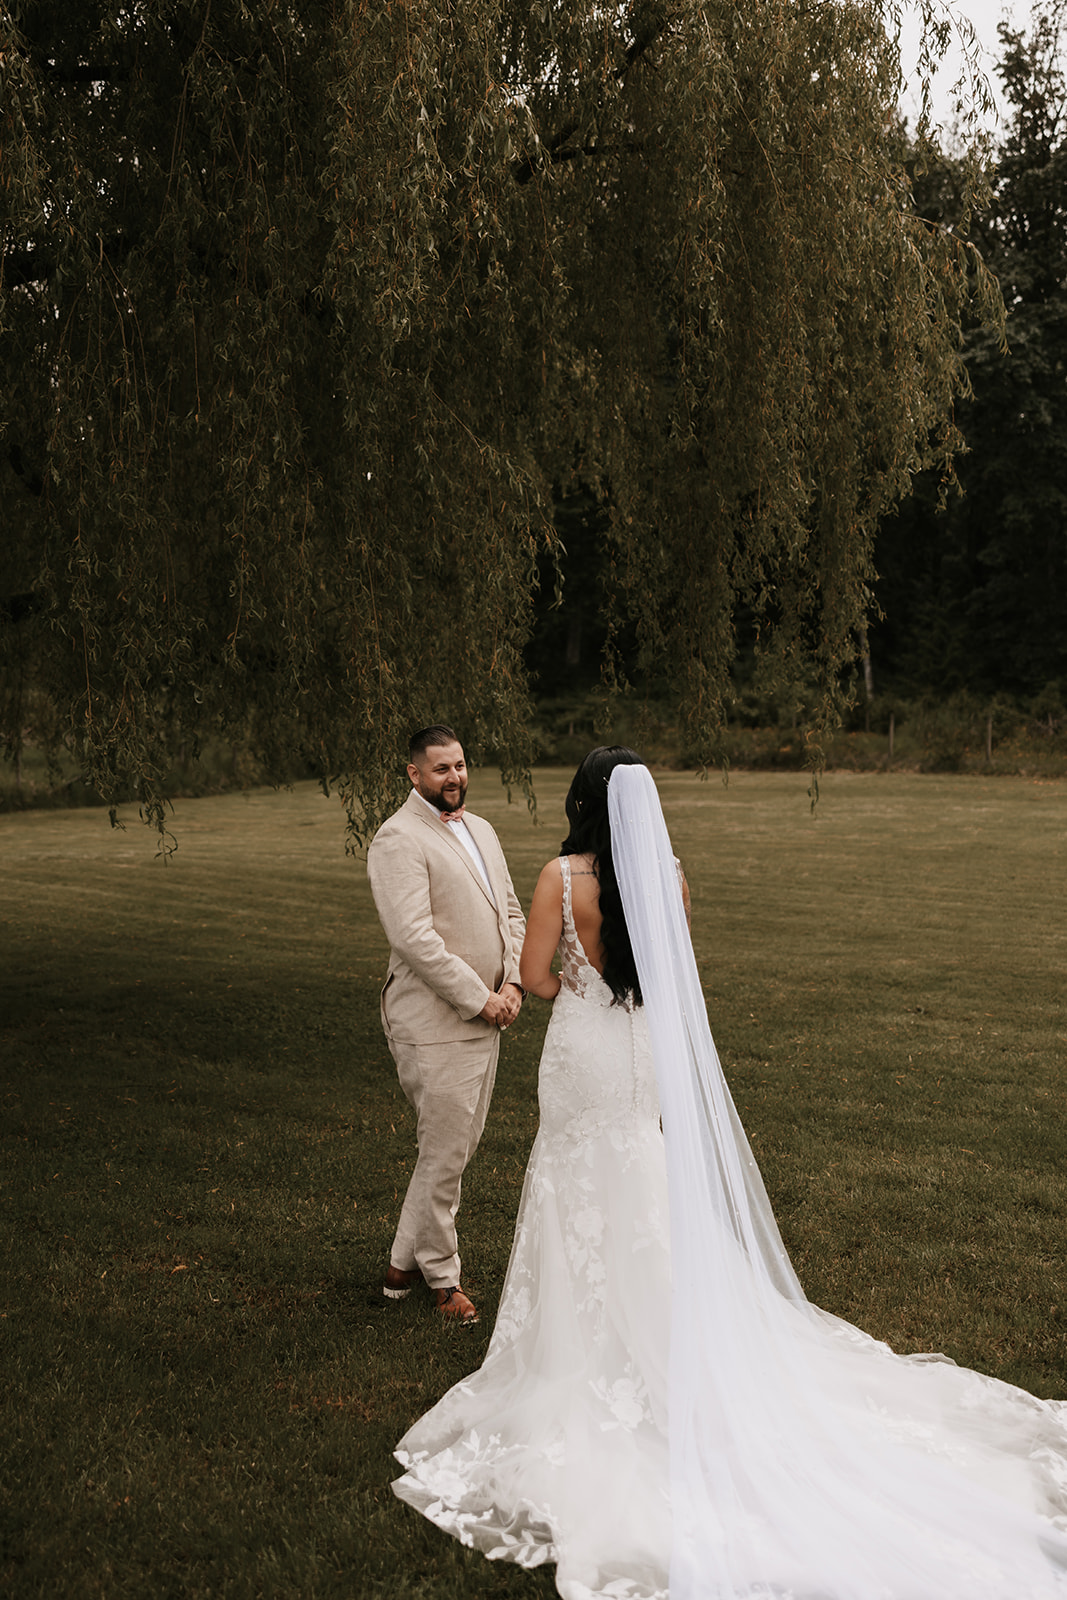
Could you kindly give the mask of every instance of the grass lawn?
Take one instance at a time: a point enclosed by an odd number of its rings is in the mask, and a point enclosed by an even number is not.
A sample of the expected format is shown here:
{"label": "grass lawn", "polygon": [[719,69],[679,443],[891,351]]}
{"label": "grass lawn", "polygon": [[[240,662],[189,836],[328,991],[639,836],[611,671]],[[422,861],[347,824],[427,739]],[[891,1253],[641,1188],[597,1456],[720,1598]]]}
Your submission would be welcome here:
{"label": "grass lawn", "polygon": [[[464,1186],[464,1280],[484,1313],[475,1331],[438,1327],[425,1294],[386,1306],[378,1286],[412,1152],[412,1117],[397,1087],[376,1014],[385,953],[361,862],[345,856],[340,807],[307,787],[181,802],[173,822],[180,849],[165,863],[137,821],[114,833],[99,810],[0,816],[1,1366],[0,1590],[13,1597],[418,1597],[551,1596],[552,1571],[526,1573],[470,1555],[392,1498],[390,1448],[414,1418],[480,1359],[489,1337],[536,1112],[536,1063],[548,1009],[532,1000],[507,1038],[488,1131]],[[904,1350],[934,1349],[1050,1396],[1067,1397],[1066,784],[1002,778],[833,775],[813,819],[801,776],[735,774],[728,787],[671,772],[660,779],[669,826],[693,888],[694,935],[718,1045],[801,1278],[811,1298]],[[563,772],[539,773],[540,826],[485,773],[474,774],[471,805],[498,826],[523,902],[562,835]]]}

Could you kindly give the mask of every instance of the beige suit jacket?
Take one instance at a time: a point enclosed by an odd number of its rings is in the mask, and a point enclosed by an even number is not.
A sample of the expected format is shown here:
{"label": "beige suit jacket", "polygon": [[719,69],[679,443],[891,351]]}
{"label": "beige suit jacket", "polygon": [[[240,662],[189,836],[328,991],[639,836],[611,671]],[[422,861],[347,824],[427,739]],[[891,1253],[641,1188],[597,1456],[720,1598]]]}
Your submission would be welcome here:
{"label": "beige suit jacket", "polygon": [[379,828],[368,849],[367,868],[375,904],[390,945],[389,973],[382,995],[382,1020],[387,1037],[401,1043],[424,1044],[479,1038],[496,1027],[478,1016],[488,998],[504,981],[519,983],[519,960],[525,923],[496,833],[486,820],[465,812],[464,820],[483,857],[496,902],[495,907],[468,850],[413,790],[404,805]]}

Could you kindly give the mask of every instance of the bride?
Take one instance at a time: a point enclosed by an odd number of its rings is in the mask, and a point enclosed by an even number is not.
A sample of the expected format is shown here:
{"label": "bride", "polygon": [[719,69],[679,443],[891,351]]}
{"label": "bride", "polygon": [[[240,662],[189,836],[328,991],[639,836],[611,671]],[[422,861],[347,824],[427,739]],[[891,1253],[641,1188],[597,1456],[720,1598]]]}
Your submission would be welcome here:
{"label": "bride", "polygon": [[[409,1429],[395,1452],[405,1469],[394,1492],[464,1544],[528,1568],[552,1561],[563,1600],[929,1600],[1067,1600],[1067,1403],[1044,1401],[936,1355],[904,1357],[806,1301],[790,1264],[715,1053],[688,932],[687,895],[649,772],[631,750],[594,749],[580,765],[565,803],[570,831],[559,858],[544,867],[533,898],[521,968],[524,987],[555,1002],[539,1069],[540,1130],[531,1153],[500,1310],[485,1362]],[[558,944],[561,974],[550,968]]]}

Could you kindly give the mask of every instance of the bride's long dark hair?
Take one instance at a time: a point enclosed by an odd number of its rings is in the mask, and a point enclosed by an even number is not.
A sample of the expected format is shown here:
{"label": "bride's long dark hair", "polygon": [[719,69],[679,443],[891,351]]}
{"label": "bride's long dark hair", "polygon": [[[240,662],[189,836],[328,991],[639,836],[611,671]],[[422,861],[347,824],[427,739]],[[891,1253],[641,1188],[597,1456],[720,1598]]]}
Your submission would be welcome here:
{"label": "bride's long dark hair", "polygon": [[626,1002],[631,996],[636,1004],[642,1004],[642,995],[612,858],[607,792],[609,776],[618,765],[644,765],[640,756],[626,746],[611,746],[592,749],[579,765],[564,803],[570,830],[561,847],[561,855],[592,854],[599,883],[599,905],[602,918],[601,939],[605,955],[603,978],[612,992],[615,1002]]}

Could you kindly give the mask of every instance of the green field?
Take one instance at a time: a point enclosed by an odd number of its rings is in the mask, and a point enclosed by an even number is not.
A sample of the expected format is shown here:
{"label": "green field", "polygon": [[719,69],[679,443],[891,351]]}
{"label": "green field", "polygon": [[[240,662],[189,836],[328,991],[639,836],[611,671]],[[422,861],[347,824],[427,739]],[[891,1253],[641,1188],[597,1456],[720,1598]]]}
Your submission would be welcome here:
{"label": "green field", "polygon": [[[390,1448],[414,1418],[482,1357],[504,1271],[526,1154],[536,1125],[536,1061],[548,1009],[532,1000],[507,1038],[489,1127],[464,1189],[464,1281],[484,1313],[477,1330],[439,1327],[425,1295],[387,1306],[378,1287],[412,1150],[411,1124],[376,1017],[385,953],[360,860],[345,856],[341,809],[312,787],[180,802],[173,823],[179,850],[166,862],[137,820],[112,833],[102,811],[30,812],[0,816],[0,1043],[3,1091],[0,1479],[0,1590],[13,1597],[385,1597],[550,1596],[552,1572],[524,1573],[468,1554],[392,1498]],[[1064,1115],[1067,1056],[1067,784],[1004,778],[832,775],[812,818],[801,776],[736,774],[728,787],[673,772],[660,778],[669,825],[692,885],[694,936],[719,1049],[809,1296],[904,1350],[934,1349],[1050,1396],[1067,1397],[1067,1136]],[[470,804],[498,826],[523,901],[562,835],[563,773],[538,773],[539,826],[484,772],[474,774]]]}

